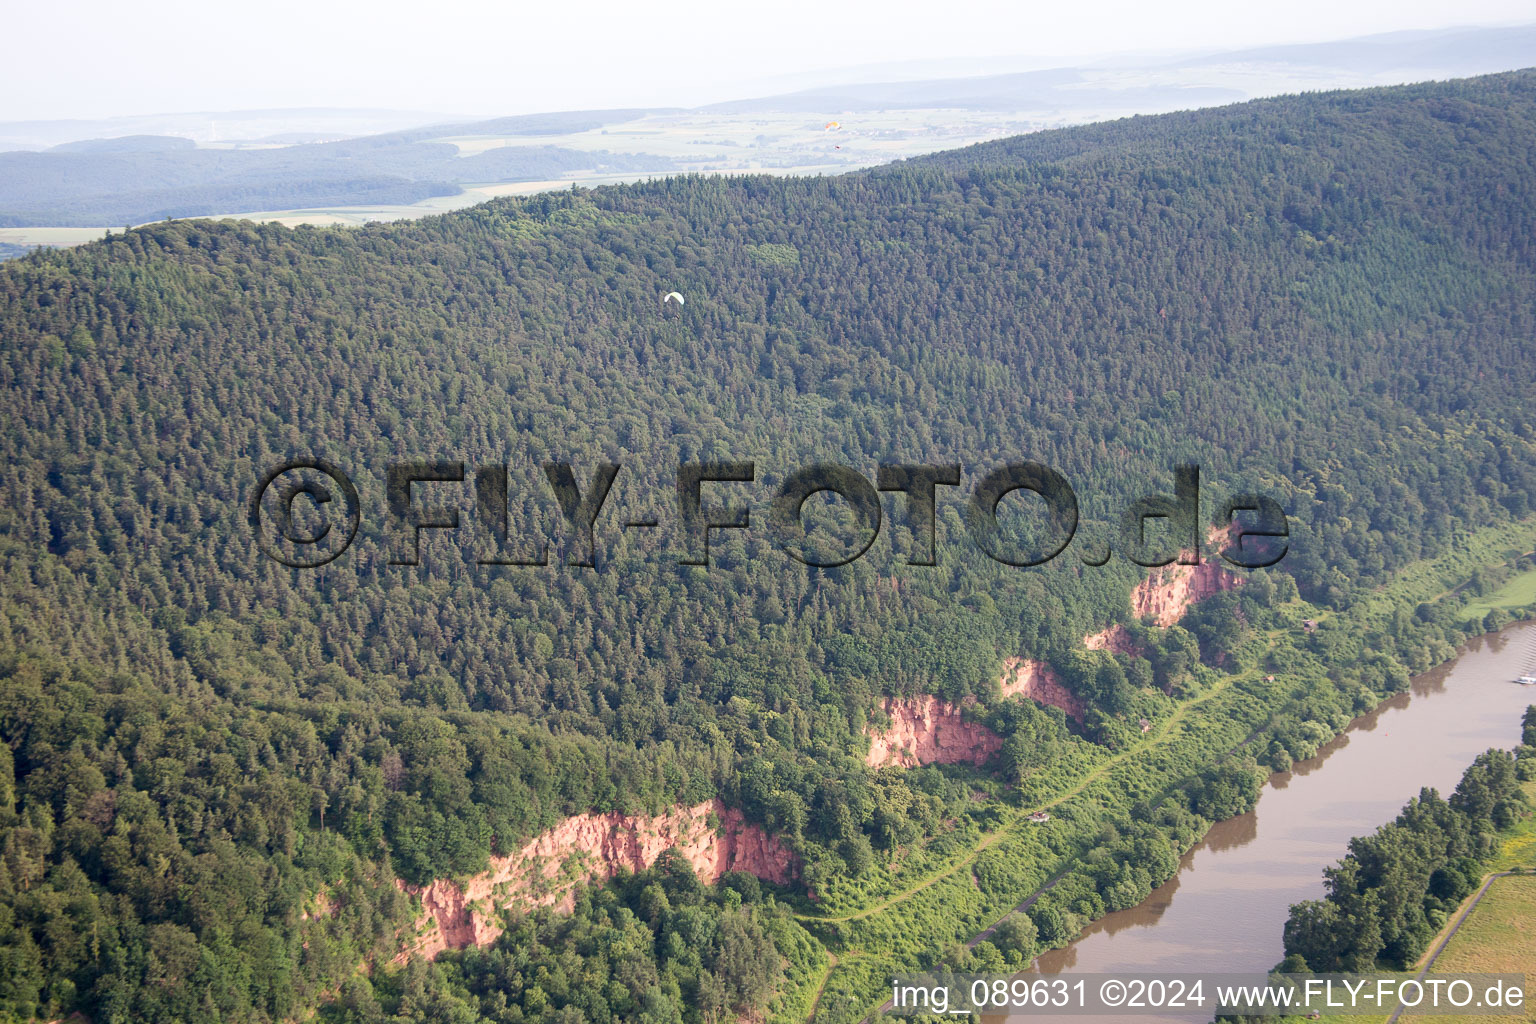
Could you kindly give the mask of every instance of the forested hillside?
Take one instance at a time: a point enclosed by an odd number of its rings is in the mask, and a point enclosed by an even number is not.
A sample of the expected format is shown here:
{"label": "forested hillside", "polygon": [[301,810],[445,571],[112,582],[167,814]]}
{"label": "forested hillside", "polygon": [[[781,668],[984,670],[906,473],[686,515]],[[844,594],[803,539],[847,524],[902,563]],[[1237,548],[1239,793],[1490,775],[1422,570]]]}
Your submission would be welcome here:
{"label": "forested hillside", "polygon": [[[0,552],[5,580],[0,645],[0,1011],[23,1019],[83,1009],[94,1021],[293,1018],[322,1003],[339,1019],[696,1020],[765,1005],[810,961],[813,941],[787,910],[876,878],[900,852],[943,838],[976,788],[1042,785],[1052,763],[1126,746],[1176,705],[1193,673],[1244,665],[1246,645],[1293,593],[1343,613],[1410,562],[1444,552],[1470,529],[1528,516],[1536,485],[1530,400],[1536,324],[1536,76],[1520,73],[1464,82],[1300,97],[1046,133],[835,179],[690,178],[492,203],[415,223],[337,230],[200,222],[159,224],[0,267]],[[392,882],[467,876],[570,814],[654,812],[719,796],[799,853],[803,879],[780,890],[740,876],[710,890],[672,861],[583,896],[574,915],[521,918],[500,946],[439,965],[465,1001],[439,1004],[423,963],[390,969],[415,912]],[[1142,569],[1119,555],[1090,568],[1083,544],[1115,542],[1118,511],[1151,491],[1170,493],[1178,463],[1198,463],[1207,518],[1232,494],[1264,492],[1290,513],[1290,554],[1178,627],[1132,627],[1140,654],[1084,650],[1083,637],[1125,618]],[[898,495],[870,552],[843,568],[813,569],[787,558],[762,528],[772,493],[791,471],[818,461],[847,464],[873,481],[879,463],[961,463],[962,486],[939,488],[936,567],[910,565],[920,536]],[[246,502],[266,468],[291,458],[328,459],[358,484],[363,524],[352,548],[321,569],[291,570],[262,555],[246,521]],[[982,473],[1030,458],[1067,476],[1083,504],[1079,540],[1050,565],[1016,569],[980,554],[963,525],[964,504]],[[395,565],[384,471],[413,459],[509,465],[511,545],[552,544],[547,566],[481,566],[471,479],[417,491],[419,503],[462,505],[463,529],[422,533],[420,565]],[[865,732],[884,695],[967,696],[1007,745],[983,768],[869,769]],[[756,482],[707,484],[706,504],[751,506],[754,529],[714,534],[711,567],[681,565],[675,487],[680,462],[754,461]],[[599,462],[621,463],[586,569],[540,463],[569,462],[584,494]],[[1089,710],[1083,721],[997,695],[1004,658],[1045,660]],[[1182,838],[1241,803],[1253,773],[1226,767],[1160,820]],[[1361,694],[1390,687],[1404,667],[1367,647],[1352,670]]]}

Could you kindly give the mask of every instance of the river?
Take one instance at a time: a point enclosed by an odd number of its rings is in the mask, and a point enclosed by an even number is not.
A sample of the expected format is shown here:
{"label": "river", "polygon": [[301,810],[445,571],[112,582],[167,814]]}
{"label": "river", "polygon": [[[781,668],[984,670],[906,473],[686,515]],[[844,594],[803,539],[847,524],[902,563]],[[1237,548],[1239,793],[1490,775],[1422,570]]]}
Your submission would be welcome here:
{"label": "river", "polygon": [[[1395,817],[1402,805],[1428,785],[1448,797],[1471,760],[1490,747],[1511,748],[1519,742],[1521,714],[1536,700],[1536,689],[1511,682],[1536,660],[1536,623],[1522,623],[1470,642],[1457,659],[1413,679],[1411,688],[1355,720],[1313,758],[1271,776],[1252,812],[1220,823],[1184,858],[1176,875],[1136,907],[1110,914],[1091,925],[1074,944],[1039,957],[1041,972],[1265,972],[1283,958],[1282,931],[1291,904],[1323,895],[1322,870],[1345,855],[1350,837],[1370,832]],[[1197,1014],[1167,1020],[1209,1021],[1210,1014]]]}

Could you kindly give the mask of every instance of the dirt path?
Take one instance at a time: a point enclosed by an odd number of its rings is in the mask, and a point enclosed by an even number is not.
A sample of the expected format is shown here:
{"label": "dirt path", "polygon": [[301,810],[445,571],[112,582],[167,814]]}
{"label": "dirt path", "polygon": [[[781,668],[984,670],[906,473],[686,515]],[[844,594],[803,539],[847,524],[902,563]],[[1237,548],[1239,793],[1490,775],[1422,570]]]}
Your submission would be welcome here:
{"label": "dirt path", "polygon": [[[964,860],[909,889],[863,911],[838,917],[795,915],[799,920],[810,922],[837,922],[861,919],[889,908],[972,864],[980,853],[992,845],[1033,811],[1051,808],[1077,795],[1124,759],[1163,741],[1170,729],[1181,721],[1189,709],[1199,706],[1243,679],[1258,673],[1251,671],[1239,676],[1226,677],[1205,693],[1179,706],[1144,743],[1115,755],[1086,776],[1073,789],[1040,807],[1022,809],[1014,819],[987,836]],[[967,948],[972,948],[992,935],[1000,924],[1013,914],[1027,910],[1072,870],[1072,864],[1067,864],[1023,901],[966,942]],[[835,962],[833,957],[833,961],[822,981],[808,1021],[813,1020]],[[1270,632],[1271,644],[1282,629]],[[889,1001],[875,1012],[889,1008]]]}
{"label": "dirt path", "polygon": [[[1082,779],[1074,788],[1042,806],[1022,809],[1014,819],[988,835],[963,860],[912,887],[862,911],[836,917],[796,914],[796,919],[809,923],[832,923],[863,919],[883,911],[970,866],[984,850],[988,849],[1035,811],[1049,809],[1077,795],[1125,759],[1163,741],[1169,731],[1182,720],[1188,710],[1206,702],[1252,673],[1227,677],[1207,692],[1179,706],[1144,743],[1116,754]],[[1024,900],[965,943],[971,949],[992,934],[1000,923],[1014,913],[1027,910],[1072,870],[1069,863]],[[807,1022],[814,1020],[830,977],[838,962],[837,957],[829,951],[829,963],[819,985]]]}
{"label": "dirt path", "polygon": [[829,950],[827,955],[828,959],[827,965],[816,991],[814,999],[806,1020],[809,1024],[817,1015],[824,992],[834,970],[839,963],[837,955]]}

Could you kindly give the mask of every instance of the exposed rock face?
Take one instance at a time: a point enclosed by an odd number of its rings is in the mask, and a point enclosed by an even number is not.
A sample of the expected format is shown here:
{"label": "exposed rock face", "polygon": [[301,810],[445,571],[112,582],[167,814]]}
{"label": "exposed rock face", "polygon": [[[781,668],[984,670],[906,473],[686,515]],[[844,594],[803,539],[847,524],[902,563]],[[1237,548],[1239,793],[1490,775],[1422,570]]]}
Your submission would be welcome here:
{"label": "exposed rock face", "polygon": [[[872,767],[895,765],[907,767],[935,763],[984,763],[1001,747],[1002,739],[982,725],[964,720],[962,707],[926,694],[908,698],[887,698],[882,705],[892,724],[885,730],[868,730],[871,745],[865,762]],[[1150,616],[1155,625],[1166,627],[1175,624],[1192,604],[1210,595],[1235,588],[1244,581],[1215,560],[1203,559],[1199,565],[1172,564],[1155,570],[1131,591],[1132,612],[1139,618]],[[1007,658],[1000,684],[1003,697],[1022,695],[1045,705],[1057,707],[1081,722],[1086,709],[1083,701],[1065,687],[1047,663],[1031,659]],[[1126,654],[1138,654],[1125,627],[1117,625],[1083,638],[1086,648]],[[1208,538],[1214,553],[1230,544],[1231,529],[1212,530]]]}
{"label": "exposed rock face", "polygon": [[896,765],[908,767],[933,763],[968,763],[981,765],[1001,747],[1002,739],[984,726],[964,719],[961,707],[927,694],[908,698],[887,698],[882,705],[892,725],[882,732],[870,731],[870,749],[865,762],[873,767]]}
{"label": "exposed rock face", "polygon": [[1102,631],[1084,637],[1084,646],[1090,650],[1108,650],[1112,653],[1134,656],[1142,653],[1132,641],[1129,633],[1124,626],[1117,624]]}
{"label": "exposed rock face", "polygon": [[[907,698],[886,698],[882,706],[892,723],[886,730],[868,730],[871,746],[865,762],[872,767],[957,763],[983,764],[1002,746],[1002,738],[981,724],[965,720],[962,705],[955,705],[928,694]],[[1024,696],[1043,704],[1060,708],[1070,716],[1080,720],[1085,709],[1081,700],[1067,690],[1047,663],[1033,659],[1009,658],[1004,663],[1000,686],[1003,697]]]}
{"label": "exposed rock face", "polygon": [[[1202,557],[1199,565],[1184,565],[1177,562],[1155,569],[1131,591],[1132,616],[1140,619],[1150,616],[1155,625],[1164,628],[1176,624],[1193,604],[1214,594],[1233,589],[1245,581],[1222,566],[1219,553],[1234,541],[1234,528],[1229,526],[1209,531],[1208,538],[1210,557]],[[1116,653],[1136,654],[1136,650],[1124,628],[1117,625],[1084,638],[1084,644],[1090,649],[1107,649]]]}
{"label": "exposed rock face", "polygon": [[1000,681],[1001,691],[1004,697],[1019,695],[1027,697],[1041,704],[1061,708],[1068,716],[1081,721],[1085,708],[1082,700],[1066,688],[1048,664],[1042,661],[1019,658],[1005,659],[1003,675]]}
{"label": "exposed rock face", "polygon": [[1217,563],[1206,560],[1197,565],[1169,565],[1156,570],[1133,589],[1131,596],[1132,612],[1138,619],[1150,615],[1154,623],[1163,628],[1177,623],[1191,605],[1207,597],[1239,586],[1243,581]]}
{"label": "exposed rock face", "polygon": [[[637,872],[648,868],[668,849],[676,849],[704,881],[713,882],[729,871],[743,871],[782,885],[799,876],[799,858],[759,827],[745,822],[739,810],[727,808],[717,799],[657,816],[630,816],[614,813],[576,815],[530,841],[515,853],[491,858],[491,867],[461,885],[443,878],[421,887],[396,879],[397,888],[423,901],[415,937],[396,960],[402,962],[414,954],[432,958],[445,949],[489,944],[503,932],[496,911],[514,905],[529,907],[552,905],[568,912],[572,908],[577,884],[611,879],[621,868]],[[712,813],[721,823],[718,833],[709,824]]]}
{"label": "exposed rock face", "polygon": [[334,916],[336,912],[338,901],[330,894],[325,886],[321,886],[312,902],[301,911],[300,920],[305,921]]}

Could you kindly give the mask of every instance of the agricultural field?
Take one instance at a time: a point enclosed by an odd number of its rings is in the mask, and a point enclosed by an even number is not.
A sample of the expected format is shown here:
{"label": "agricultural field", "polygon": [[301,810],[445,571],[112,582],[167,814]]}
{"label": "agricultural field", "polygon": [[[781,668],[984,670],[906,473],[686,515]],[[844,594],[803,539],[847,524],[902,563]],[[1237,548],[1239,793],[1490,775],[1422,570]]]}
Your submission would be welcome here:
{"label": "agricultural field", "polygon": [[66,247],[80,244],[102,238],[108,229],[92,227],[79,228],[73,227],[17,227],[13,228],[0,228],[0,260],[11,255],[18,255],[37,246],[54,247]]}
{"label": "agricultural field", "polygon": [[846,170],[1067,124],[1067,118],[1038,114],[932,108],[844,113],[831,109],[822,112],[732,113],[705,111],[648,114],[631,121],[560,135],[471,135],[431,139],[455,145],[463,158],[505,147],[555,145],[580,151],[633,153],[666,157],[699,172],[787,170],[792,167],[825,166]]}
{"label": "agricultural field", "polygon": [[1465,607],[1466,618],[1481,618],[1494,609],[1525,606],[1536,602],[1536,569],[1515,575],[1489,594],[1471,599]]}
{"label": "agricultural field", "polygon": [[[642,181],[664,176],[672,172],[638,173],[608,173],[595,171],[574,173],[571,177],[525,181],[466,184],[458,195],[432,197],[410,205],[388,205],[245,212],[227,215],[227,219],[280,224],[287,227],[308,226],[357,226],[372,222],[410,220],[473,206],[500,197],[533,195],[582,187],[589,188]],[[840,173],[848,168],[831,165],[806,165],[771,169],[744,168],[702,171],[709,175],[766,174],[776,176]],[[56,229],[16,229],[21,232]],[[5,229],[0,229],[0,240],[4,239]],[[73,244],[67,242],[32,244]]]}
{"label": "agricultural field", "polygon": [[[1435,962],[1431,975],[1462,973],[1524,973],[1526,977],[1526,1006],[1531,1006],[1536,997],[1536,874],[1518,874],[1495,879],[1464,924],[1457,931]],[[1509,1022],[1510,1016],[1457,1016],[1460,1022]],[[1401,1020],[1406,1022],[1428,1020],[1436,1018],[1405,1015]],[[1535,851],[1528,843],[1525,847],[1527,855]]]}

